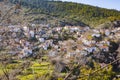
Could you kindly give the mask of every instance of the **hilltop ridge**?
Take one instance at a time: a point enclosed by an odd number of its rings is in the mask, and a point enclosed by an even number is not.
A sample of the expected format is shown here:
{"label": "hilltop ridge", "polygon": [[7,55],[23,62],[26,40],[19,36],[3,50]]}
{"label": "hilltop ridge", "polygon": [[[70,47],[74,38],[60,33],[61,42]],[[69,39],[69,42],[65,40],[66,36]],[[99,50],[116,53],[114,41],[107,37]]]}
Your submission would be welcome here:
{"label": "hilltop ridge", "polygon": [[[67,2],[66,2],[51,0],[20,0],[20,3],[19,0],[11,0],[9,1],[15,4],[18,3],[24,7],[26,8],[25,14],[26,12],[27,16],[35,15],[39,15],[43,14],[48,17],[43,17],[43,19],[48,20],[49,20],[49,16],[51,16],[54,20],[53,16],[54,17],[59,21],[60,21],[73,24],[74,25],[81,25],[78,23],[82,23],[81,22],[88,25],[92,27],[96,27],[101,24],[107,22],[111,21],[118,20],[120,19],[120,11],[115,10],[111,9],[108,9],[92,6],[79,3]],[[39,20],[42,19],[38,16],[33,19],[33,21],[35,20]]]}

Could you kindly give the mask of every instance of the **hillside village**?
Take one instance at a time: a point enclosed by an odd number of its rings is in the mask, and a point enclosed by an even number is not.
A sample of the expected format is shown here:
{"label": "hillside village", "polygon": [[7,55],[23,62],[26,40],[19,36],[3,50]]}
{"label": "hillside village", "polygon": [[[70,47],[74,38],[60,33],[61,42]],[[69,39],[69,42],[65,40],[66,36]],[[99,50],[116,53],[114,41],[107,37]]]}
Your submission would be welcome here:
{"label": "hillside village", "polygon": [[[100,51],[107,52],[114,52],[118,49],[119,45],[118,43],[120,38],[120,27],[116,27],[114,26],[110,28],[106,29],[92,29],[88,26],[84,27],[76,26],[55,27],[50,26],[49,24],[47,25],[40,24],[38,25],[34,24],[31,24],[27,25],[10,25],[6,27],[6,26],[1,27],[0,34],[1,50],[9,50],[8,54],[9,53],[15,55],[16,55],[20,58],[22,58],[27,57],[32,55],[36,55],[36,49],[41,49],[51,51],[47,54],[51,57],[53,57],[61,55],[61,54],[64,55],[64,58],[75,58],[75,56],[79,55],[83,55],[85,56],[90,54],[91,53],[99,53]],[[115,49],[111,47],[117,47]],[[113,41],[113,45],[112,43]],[[114,45],[115,43],[115,46]]]}
{"label": "hillside village", "polygon": [[[23,54],[21,55],[30,54],[28,53],[33,54],[35,53],[31,51],[35,49],[36,48],[43,48],[43,50],[48,50],[50,46],[51,47],[50,50],[54,50],[56,51],[60,50],[60,52],[62,48],[68,52],[68,54],[73,51],[73,55],[76,49],[77,52],[86,51],[87,51],[90,53],[97,51],[97,48],[99,48],[98,50],[100,50],[109,51],[110,42],[113,41],[118,41],[120,36],[119,37],[120,29],[119,27],[110,29],[90,29],[88,26],[84,27],[76,26],[72,26],[58,27],[52,28],[51,26],[47,25],[38,25],[32,24],[28,26],[12,25],[11,25],[7,27],[2,27],[0,31],[1,37],[0,35],[1,43],[5,43],[0,45],[5,47],[3,48],[10,48],[10,50],[17,54],[22,52]],[[74,48],[75,46],[75,49],[71,49]],[[16,50],[17,52],[13,51]],[[85,55],[87,55],[86,53]]]}
{"label": "hillside village", "polygon": [[[1,26],[0,33],[0,48],[1,52],[3,51],[7,51],[7,53],[12,55],[15,56],[16,59],[21,59],[36,56],[41,56],[41,57],[45,55],[52,59],[53,60],[57,60],[62,59],[63,61],[66,65],[70,63],[71,61],[79,63],[86,64],[90,61],[92,61],[88,59],[87,61],[87,58],[91,57],[91,59],[95,59],[99,61],[100,64],[106,63],[105,64],[112,62],[120,56],[116,51],[120,52],[119,50],[120,46],[119,47],[120,43],[119,41],[120,39],[120,27],[119,21],[115,21],[117,22],[114,22],[113,26],[108,28],[94,29],[92,29],[88,26],[84,27],[76,26],[67,26],[67,25],[63,27],[57,26],[59,27],[53,27],[48,24],[49,25],[39,24],[35,25],[37,24],[19,25],[15,25]],[[45,51],[47,51],[47,54],[38,54],[40,50]],[[117,65],[117,70],[120,70],[119,66],[120,63],[116,63]],[[63,69],[58,69],[58,72],[61,72],[62,70]],[[82,60],[82,61],[80,60],[81,58]]]}
{"label": "hillside village", "polygon": [[[38,68],[44,67],[43,72],[44,73],[44,69],[46,72],[46,74],[42,74],[45,76],[50,75],[50,71],[46,70],[52,67],[48,66],[52,65],[55,67],[51,69],[53,79],[45,79],[47,80],[86,80],[86,78],[80,78],[82,72],[86,73],[90,75],[92,74],[92,70],[95,70],[96,66],[95,64],[100,65],[100,69],[106,68],[105,69],[106,73],[103,71],[104,74],[108,76],[106,80],[111,78],[115,80],[120,79],[120,59],[119,61],[120,55],[120,21],[118,20],[113,21],[108,23],[105,23],[96,28],[93,28],[87,25],[82,26],[78,25],[73,25],[65,24],[64,26],[58,25],[53,26],[49,23],[43,24],[45,23],[36,24],[32,22],[26,22],[22,21],[21,16],[17,20],[16,18],[10,21],[9,20],[5,21],[4,19],[3,23],[0,23],[0,57],[0,80],[23,80],[22,78],[12,79],[8,78],[10,79],[2,78],[7,75],[7,68],[5,73],[4,69],[3,68],[3,72],[5,75],[1,77],[1,69],[2,71],[1,65],[5,67],[6,66],[10,69],[11,69],[9,65],[14,63],[10,62],[11,60],[16,61],[17,68],[14,67],[16,66],[12,66],[12,70],[11,71],[15,69],[14,75],[10,73],[9,71],[8,74],[10,78],[10,74],[13,76],[11,77],[15,77],[15,71],[19,75],[24,75],[30,77],[25,73],[29,72],[27,73],[32,75],[32,77],[38,76],[41,71],[38,69],[38,73],[33,71],[34,66]],[[13,18],[18,15],[17,12],[20,13],[18,12],[22,9],[15,9],[14,15],[15,14],[17,14],[17,15],[10,17]],[[44,79],[38,78],[30,79],[33,80],[44,80]],[[107,69],[108,70],[114,71],[110,73],[107,73]],[[23,62],[23,66],[17,64],[22,63]],[[109,69],[109,64],[113,67]],[[81,68],[85,67],[87,71],[83,71],[86,70]],[[101,75],[102,71],[100,74],[98,72],[97,74]],[[32,69],[32,71],[29,71],[29,69]],[[88,78],[87,79],[90,77],[87,74]],[[25,80],[29,79],[31,78],[27,78]],[[15,22],[14,24],[11,22]],[[31,60],[30,62],[27,60]],[[11,63],[7,63],[7,61],[9,62]],[[42,63],[46,63],[46,65],[44,64]],[[33,74],[37,74],[35,76]],[[106,76],[102,78],[104,79]],[[90,79],[93,80],[94,78]],[[4,17],[7,18],[7,16]],[[23,70],[20,69],[23,68]],[[21,70],[21,72],[18,71]],[[11,56],[6,56],[9,55]],[[98,80],[100,79],[99,77]]]}

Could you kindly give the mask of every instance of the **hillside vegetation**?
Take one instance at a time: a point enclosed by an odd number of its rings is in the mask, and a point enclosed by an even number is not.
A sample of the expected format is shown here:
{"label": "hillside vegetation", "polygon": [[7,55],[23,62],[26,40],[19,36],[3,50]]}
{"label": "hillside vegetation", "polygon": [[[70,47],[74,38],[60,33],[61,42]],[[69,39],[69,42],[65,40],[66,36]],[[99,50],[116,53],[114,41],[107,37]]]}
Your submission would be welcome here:
{"label": "hillside vegetation", "polygon": [[[39,14],[37,15],[41,14],[45,14],[45,15],[54,17],[58,19],[58,21],[61,21],[66,23],[70,23],[74,25],[81,25],[81,21],[82,22],[92,27],[95,27],[102,23],[110,21],[119,20],[120,18],[120,11],[115,10],[96,7],[88,5],[77,3],[70,2],[66,2],[50,0],[20,0],[20,3],[19,0],[10,0],[11,2],[16,4],[19,3],[23,6],[27,8],[26,13],[31,16],[30,14]],[[36,18],[39,19],[39,17]],[[47,18],[49,18],[48,16]]]}

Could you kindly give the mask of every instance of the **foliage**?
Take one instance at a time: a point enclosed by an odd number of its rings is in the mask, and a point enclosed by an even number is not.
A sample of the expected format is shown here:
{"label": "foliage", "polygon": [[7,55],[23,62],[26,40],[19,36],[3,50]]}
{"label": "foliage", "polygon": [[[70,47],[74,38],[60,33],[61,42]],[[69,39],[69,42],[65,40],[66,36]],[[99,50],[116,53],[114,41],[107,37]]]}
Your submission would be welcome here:
{"label": "foliage", "polygon": [[[92,69],[90,68],[86,66],[87,67],[82,67],[81,70],[81,74],[79,80],[89,80],[87,79],[92,80],[103,80],[101,79],[105,80],[109,80],[112,79],[113,76],[115,76],[115,72],[112,71],[112,66],[111,65],[104,68],[100,70],[99,70],[102,66],[101,67],[98,63],[94,62],[94,67],[96,68]],[[97,72],[97,70],[98,70],[98,71]],[[96,71],[96,72],[95,73],[95,71]]]}
{"label": "foliage", "polygon": [[29,14],[44,14],[59,18],[63,22],[75,25],[83,25],[83,23],[85,23],[93,27],[94,27],[102,23],[109,21],[119,20],[120,18],[120,11],[115,10],[111,9],[112,10],[108,9],[102,8],[90,6],[91,5],[86,5],[78,3],[68,2],[57,1],[51,0],[20,0],[20,3],[19,0],[9,0],[14,3],[19,3],[23,6],[27,8],[29,8],[29,10],[25,12]]}
{"label": "foliage", "polygon": [[[45,74],[47,79],[52,72],[52,68],[53,68],[50,64],[49,62],[43,62],[39,63],[38,61],[34,61],[33,63],[32,61],[32,66],[31,66],[25,70],[23,71],[23,75],[19,75],[18,78],[21,80],[33,80],[35,79],[38,80],[36,79],[40,80],[38,79],[44,77],[45,76]],[[45,78],[43,78],[43,79],[44,79]]]}

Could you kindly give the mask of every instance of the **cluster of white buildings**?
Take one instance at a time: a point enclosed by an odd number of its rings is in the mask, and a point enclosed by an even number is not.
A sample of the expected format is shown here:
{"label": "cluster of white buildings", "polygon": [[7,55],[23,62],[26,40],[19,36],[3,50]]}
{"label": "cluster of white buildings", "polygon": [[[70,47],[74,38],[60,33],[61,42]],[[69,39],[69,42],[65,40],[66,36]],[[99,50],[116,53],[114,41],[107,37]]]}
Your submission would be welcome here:
{"label": "cluster of white buildings", "polygon": [[[57,27],[53,27],[53,28],[48,25],[44,25],[40,24],[41,25],[31,24],[30,26],[26,25],[11,25],[7,27],[2,27],[0,31],[0,47],[5,46],[3,47],[12,51],[10,52],[16,52],[16,54],[22,58],[23,57],[31,55],[35,53],[33,50],[36,48],[39,48],[44,50],[48,50],[48,55],[53,56],[51,57],[56,56],[62,54],[63,54],[65,58],[69,58],[74,57],[78,55],[86,55],[90,53],[98,52],[101,50],[105,51],[109,51],[110,41],[111,40],[115,40],[120,39],[120,27],[119,27],[112,29],[90,29],[87,25],[86,27],[74,26]],[[64,35],[67,34],[66,38],[68,39],[64,40]],[[75,38],[75,40],[72,39]],[[72,36],[73,38],[70,37]]]}

